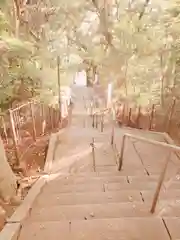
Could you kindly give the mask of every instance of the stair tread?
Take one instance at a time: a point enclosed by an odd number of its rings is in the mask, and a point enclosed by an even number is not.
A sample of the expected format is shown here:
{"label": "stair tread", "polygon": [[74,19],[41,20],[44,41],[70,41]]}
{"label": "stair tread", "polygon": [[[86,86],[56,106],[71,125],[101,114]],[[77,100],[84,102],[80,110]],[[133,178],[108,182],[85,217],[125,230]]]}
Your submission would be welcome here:
{"label": "stair tread", "polygon": [[71,175],[64,178],[58,178],[47,184],[50,185],[58,184],[58,186],[60,185],[75,184],[82,183],[80,184],[95,183],[103,183],[114,182],[118,182],[122,183],[127,182],[127,177],[125,176],[94,176],[90,177],[86,176],[71,176]]}
{"label": "stair tread", "polygon": [[[147,173],[144,171],[135,169],[125,170],[123,169],[120,171],[117,170],[117,166],[115,171],[97,171],[97,168],[95,173],[94,171],[88,172],[82,172],[78,173],[78,176],[83,176],[81,177],[87,176],[91,177],[96,176],[147,176]],[[77,176],[77,174],[72,174],[75,176]]]}
{"label": "stair tread", "polygon": [[179,227],[180,229],[180,218],[175,218],[177,217],[171,218],[166,218],[165,216],[164,220],[169,231],[171,238],[171,239],[175,240],[178,239],[176,240],[180,239],[180,232]]}
{"label": "stair tread", "polygon": [[86,219],[107,218],[130,217],[151,217],[152,215],[150,212],[150,204],[146,204],[138,202],[130,203],[125,202],[127,203],[111,203],[91,204],[69,205],[51,206],[51,208],[47,209],[46,207],[34,206],[31,212],[31,214],[29,218],[30,221],[49,221],[49,220],[53,221],[66,220]]}
{"label": "stair tread", "polygon": [[[161,200],[174,200],[172,199],[180,200],[180,189],[169,189],[167,190],[162,191],[162,189],[159,196],[160,201]],[[153,191],[144,190],[142,191],[141,191],[143,198],[145,202],[147,201],[151,201],[154,196],[155,192]]]}
{"label": "stair tread", "polygon": [[50,193],[55,192],[53,193],[73,192],[79,192],[98,191],[102,191],[100,192],[107,191],[124,190],[129,189],[134,190],[138,190],[155,189],[157,186],[157,182],[155,181],[134,181],[130,183],[126,182],[124,181],[126,180],[122,180],[122,182],[104,182],[99,181],[83,183],[78,183],[62,184],[64,183],[59,184],[55,184],[51,183],[48,184],[44,187],[43,192]]}
{"label": "stair tread", "polygon": [[51,198],[48,198],[46,194],[42,194],[37,198],[36,203],[41,206],[59,205],[61,204],[65,205],[80,204],[91,204],[98,203],[119,202],[125,202],[142,201],[141,194],[140,196],[140,191],[136,190],[122,190],[120,191],[97,192],[91,192],[71,193],[65,193],[57,194],[59,193],[51,194]]}
{"label": "stair tread", "polygon": [[116,239],[129,240],[135,239],[142,240],[157,240],[161,239],[165,240],[169,240],[169,237],[161,219],[157,218],[152,219],[148,218],[139,219],[141,218],[126,219],[120,218],[122,219],[104,219],[84,220],[72,221],[71,223],[62,221],[55,221],[51,222],[51,221],[39,223],[27,223],[22,229],[19,236],[19,240],[41,240],[39,239],[48,240],[50,239],[57,240],[61,239],[66,240],[86,240],[90,239],[99,240],[118,240]]}
{"label": "stair tread", "polygon": [[58,193],[75,192],[83,192],[94,191],[98,191],[102,192],[104,191],[104,187],[102,183],[98,182],[100,183],[95,182],[97,183],[92,183],[82,184],[84,183],[75,184],[61,185],[63,186],[57,184],[51,185],[53,184],[48,184],[45,186],[44,187],[42,192],[45,193],[50,193],[48,194],[54,193]]}
{"label": "stair tread", "polygon": [[168,200],[164,200],[159,202],[160,208],[159,216],[164,217],[180,217],[180,201],[175,199],[170,200],[172,201]]}
{"label": "stair tread", "polygon": [[104,184],[105,190],[106,191],[110,191],[114,190],[112,191],[118,190],[125,189],[140,190],[153,189],[155,190],[157,186],[157,182],[155,181],[149,181],[145,182],[139,181],[135,181],[137,182],[127,183],[106,183]]}

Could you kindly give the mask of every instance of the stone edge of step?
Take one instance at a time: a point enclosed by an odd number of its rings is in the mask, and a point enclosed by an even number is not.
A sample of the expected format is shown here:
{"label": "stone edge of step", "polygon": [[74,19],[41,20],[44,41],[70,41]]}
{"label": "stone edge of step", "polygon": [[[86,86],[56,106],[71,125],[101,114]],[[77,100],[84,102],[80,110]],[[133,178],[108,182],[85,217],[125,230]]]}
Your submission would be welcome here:
{"label": "stone edge of step", "polygon": [[16,210],[12,216],[8,219],[6,224],[3,229],[0,233],[0,240],[18,240],[19,235],[22,225],[21,227],[22,222],[28,215],[31,209],[32,205],[36,198],[39,194],[41,190],[48,180],[49,176],[48,173],[50,173],[54,156],[54,154],[56,142],[59,136],[63,133],[64,133],[65,129],[62,130],[55,134],[52,134],[49,142],[47,155],[46,158],[46,162],[44,168],[44,176],[40,177],[30,190],[22,203]]}
{"label": "stone edge of step", "polygon": [[20,232],[21,228],[21,224],[19,223],[7,223],[6,225],[0,233],[0,240],[18,240],[18,239]]}
{"label": "stone edge of step", "polygon": [[62,134],[65,133],[66,129],[67,128],[64,128],[59,131],[59,132],[52,134],[51,135],[48,146],[48,149],[45,162],[44,171],[45,173],[49,174],[51,172],[52,166],[54,160],[56,148],[57,142]]}
{"label": "stone edge of step", "polygon": [[2,231],[0,233],[0,240],[17,240],[21,228],[21,224],[24,219],[27,218],[28,215],[31,209],[33,203],[40,192],[42,188],[46,183],[47,177],[49,176],[45,175],[41,177],[40,177],[30,190],[22,203],[16,210],[12,216],[8,219],[6,224]]}

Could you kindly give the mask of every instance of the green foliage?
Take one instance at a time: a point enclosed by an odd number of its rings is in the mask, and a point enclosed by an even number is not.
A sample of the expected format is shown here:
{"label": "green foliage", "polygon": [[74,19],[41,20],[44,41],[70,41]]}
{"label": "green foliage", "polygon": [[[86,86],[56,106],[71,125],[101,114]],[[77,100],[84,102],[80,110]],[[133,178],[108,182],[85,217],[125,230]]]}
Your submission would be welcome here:
{"label": "green foliage", "polygon": [[0,12],[0,71],[1,75],[0,90],[0,101],[4,102],[14,98],[17,94],[16,88],[21,85],[22,81],[27,87],[27,89],[33,90],[34,96],[47,101],[57,94],[58,89],[57,84],[57,66],[56,57],[59,55],[61,59],[60,70],[61,68],[61,85],[69,85],[76,71],[86,69],[91,79],[94,79],[94,68],[99,77],[101,84],[106,86],[109,81],[114,81],[116,97],[122,96],[130,99],[138,103],[147,104],[154,102],[160,102],[163,104],[164,100],[173,95],[178,96],[180,77],[180,26],[179,22],[180,13],[179,0],[173,1],[166,6],[160,3],[150,3],[144,6],[141,1],[124,1],[116,0],[114,4],[109,4],[102,5],[101,1],[89,1],[80,0],[73,2],[69,0],[51,0],[31,5],[21,6],[23,9],[20,19],[19,36],[15,36],[17,26],[12,22],[15,21],[12,13],[14,8],[9,11]]}

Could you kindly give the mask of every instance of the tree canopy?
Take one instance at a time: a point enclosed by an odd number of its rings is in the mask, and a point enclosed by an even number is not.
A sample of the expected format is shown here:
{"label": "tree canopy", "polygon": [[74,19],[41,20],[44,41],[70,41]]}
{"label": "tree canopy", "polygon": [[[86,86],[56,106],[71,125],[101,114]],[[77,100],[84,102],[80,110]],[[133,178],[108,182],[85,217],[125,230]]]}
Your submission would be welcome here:
{"label": "tree canopy", "polygon": [[117,97],[121,96],[133,99],[135,102],[146,105],[153,102],[159,103],[163,106],[166,100],[176,96],[178,99],[179,85],[179,30],[179,23],[180,13],[179,0],[173,0],[170,3],[164,0],[155,1],[143,0],[131,0],[127,1],[123,0],[80,0],[76,1],[64,0],[47,0],[43,1],[35,0],[13,0],[8,3],[1,1],[0,20],[0,32],[1,38],[0,40],[1,66],[0,100],[2,104],[9,103],[13,99],[18,98],[18,89],[22,84],[31,91],[33,97],[39,97],[46,100],[52,96],[57,94],[57,66],[56,57],[60,55],[61,63],[61,82],[68,85],[72,80],[75,73],[83,69],[87,70],[88,76],[92,81],[96,73],[97,74],[101,85],[106,85],[110,81],[114,82],[115,90],[114,92]]}

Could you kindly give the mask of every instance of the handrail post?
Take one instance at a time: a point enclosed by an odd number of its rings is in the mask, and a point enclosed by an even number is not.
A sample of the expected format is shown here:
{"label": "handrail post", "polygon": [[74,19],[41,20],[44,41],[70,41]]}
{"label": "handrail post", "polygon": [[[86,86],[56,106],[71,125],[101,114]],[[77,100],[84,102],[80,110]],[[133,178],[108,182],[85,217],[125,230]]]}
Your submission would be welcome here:
{"label": "handrail post", "polygon": [[111,140],[111,144],[113,147],[114,143],[114,123],[113,121],[112,127]]}
{"label": "handrail post", "polygon": [[141,127],[139,126],[140,120],[141,110],[141,106],[138,107],[138,112],[136,120],[136,124],[137,128]]}
{"label": "handrail post", "polygon": [[95,149],[94,138],[92,138],[92,143],[90,145],[92,148],[92,153],[93,163],[93,167],[94,173],[96,171],[95,160]]}
{"label": "handrail post", "polygon": [[9,110],[10,118],[10,125],[12,134],[12,138],[15,151],[15,155],[16,161],[17,166],[18,166],[20,165],[20,161],[19,150],[17,143],[17,137],[15,127],[13,115],[13,111],[11,110]]}
{"label": "handrail post", "polygon": [[130,126],[131,124],[131,118],[132,112],[132,108],[129,108],[128,121],[127,125]]}
{"label": "handrail post", "polygon": [[167,158],[166,159],[163,170],[159,178],[159,179],[155,193],[153,198],[152,205],[150,211],[152,214],[156,211],[155,210],[159,196],[161,189],[165,176],[169,161],[170,161],[171,151],[170,151]]}
{"label": "handrail post", "polygon": [[113,147],[114,143],[114,138],[115,128],[116,114],[114,108],[112,110],[112,126],[111,139],[111,144]]}
{"label": "handrail post", "polygon": [[125,141],[126,135],[123,135],[122,140],[121,148],[120,153],[119,162],[118,171],[121,171],[123,163],[123,158],[125,145]]}
{"label": "handrail post", "polygon": [[96,128],[98,128],[98,113],[96,113],[96,119],[95,117],[96,121],[96,125],[95,123]]}
{"label": "handrail post", "polygon": [[153,104],[151,110],[150,118],[149,125],[149,131],[150,129],[151,131],[153,122],[155,110],[155,104]]}
{"label": "handrail post", "polygon": [[124,124],[125,116],[125,103],[123,104],[122,115],[122,124]]}
{"label": "handrail post", "polygon": [[33,133],[32,131],[33,135],[33,140],[36,141],[36,127],[34,113],[34,106],[32,102],[28,103],[30,104],[30,108],[32,121],[32,127]]}
{"label": "handrail post", "polygon": [[171,107],[169,116],[167,126],[166,128],[166,132],[169,133],[170,131],[171,124],[172,118],[175,108],[176,102],[176,98],[173,98],[173,101]]}
{"label": "handrail post", "polygon": [[102,112],[101,119],[101,132],[105,131],[104,130],[104,112]]}
{"label": "handrail post", "polygon": [[92,117],[92,126],[94,129],[95,125],[95,114],[93,112]]}

